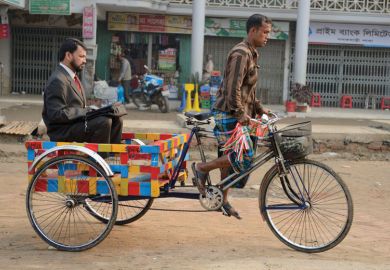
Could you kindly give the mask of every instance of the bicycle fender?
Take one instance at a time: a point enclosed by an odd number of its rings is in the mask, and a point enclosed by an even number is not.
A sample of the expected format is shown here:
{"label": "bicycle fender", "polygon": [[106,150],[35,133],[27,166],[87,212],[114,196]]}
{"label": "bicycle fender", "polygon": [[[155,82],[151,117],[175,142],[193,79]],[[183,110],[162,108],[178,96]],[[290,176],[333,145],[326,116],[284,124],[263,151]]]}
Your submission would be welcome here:
{"label": "bicycle fender", "polygon": [[76,151],[81,152],[87,155],[93,159],[93,160],[99,164],[106,174],[106,175],[110,177],[114,175],[110,167],[104,159],[98,154],[90,149],[89,149],[85,147],[74,145],[62,145],[64,146],[59,146],[49,149],[37,157],[32,164],[29,169],[29,171],[30,171],[35,168],[40,161],[51,153],[58,151],[65,150]]}
{"label": "bicycle fender", "polygon": [[266,181],[270,176],[271,175],[276,171],[277,173],[277,165],[275,164],[267,171],[262,180],[261,185],[259,191],[260,189],[259,202],[259,206],[263,222],[264,220],[265,222],[265,211],[262,204],[261,205],[262,200],[262,196],[264,196],[264,191],[266,187],[264,183],[266,183]]}

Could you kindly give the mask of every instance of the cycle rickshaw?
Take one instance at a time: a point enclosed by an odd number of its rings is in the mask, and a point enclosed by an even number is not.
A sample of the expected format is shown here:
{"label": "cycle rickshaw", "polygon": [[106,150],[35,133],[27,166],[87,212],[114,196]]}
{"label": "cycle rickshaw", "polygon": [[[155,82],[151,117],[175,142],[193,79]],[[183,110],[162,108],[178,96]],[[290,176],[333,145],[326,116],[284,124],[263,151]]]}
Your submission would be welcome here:
{"label": "cycle rickshaw", "polygon": [[[36,141],[26,141],[28,164],[29,185],[26,196],[26,206],[29,219],[36,233],[50,245],[60,250],[71,251],[80,251],[94,247],[108,235],[114,225],[122,225],[133,222],[142,217],[150,208],[155,198],[162,197],[185,197],[199,199],[202,206],[209,211],[220,210],[223,200],[223,190],[230,187],[273,158],[275,163],[264,176],[261,182],[259,197],[260,213],[276,237],[291,248],[305,252],[321,252],[334,247],[344,239],[351,227],[353,216],[353,207],[351,195],[347,187],[340,177],[330,168],[324,164],[306,158],[312,151],[311,122],[305,122],[292,125],[278,130],[275,124],[277,116],[262,124],[268,129],[268,134],[260,140],[262,147],[267,149],[256,156],[250,168],[241,174],[234,173],[218,183],[207,180],[206,194],[178,192],[188,177],[186,166],[190,144],[195,137],[202,161],[206,160],[202,145],[201,138],[210,137],[209,131],[202,125],[209,125],[211,121],[209,113],[186,113],[188,126],[193,126],[189,134],[122,133],[123,144],[62,143],[58,142]],[[107,158],[103,159],[98,153],[109,153]]]}

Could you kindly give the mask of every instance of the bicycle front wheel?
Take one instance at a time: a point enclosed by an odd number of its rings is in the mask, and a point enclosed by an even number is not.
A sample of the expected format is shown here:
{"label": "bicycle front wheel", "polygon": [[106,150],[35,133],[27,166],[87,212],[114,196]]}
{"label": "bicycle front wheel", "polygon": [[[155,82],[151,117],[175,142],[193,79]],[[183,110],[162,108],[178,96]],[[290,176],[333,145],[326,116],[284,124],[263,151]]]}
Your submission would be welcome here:
{"label": "bicycle front wheel", "polygon": [[[26,204],[28,217],[34,229],[39,236],[50,245],[60,250],[71,251],[79,251],[88,249],[94,247],[99,243],[108,235],[112,228],[116,219],[118,206],[116,190],[111,180],[97,163],[84,157],[73,155],[66,155],[53,158],[44,163],[34,175],[29,185],[27,192]],[[107,219],[106,225],[97,221],[85,208],[87,202],[91,200],[95,202],[95,207],[104,208]]]}
{"label": "bicycle front wheel", "polygon": [[349,231],[353,220],[353,207],[351,195],[347,187],[340,177],[331,169],[327,166],[319,162],[305,159],[286,163],[286,168],[289,172],[285,177],[280,177],[276,166],[274,166],[263,181],[260,193],[260,210],[272,232],[284,243],[288,246],[296,250],[310,253],[326,251],[338,245],[345,237]]}

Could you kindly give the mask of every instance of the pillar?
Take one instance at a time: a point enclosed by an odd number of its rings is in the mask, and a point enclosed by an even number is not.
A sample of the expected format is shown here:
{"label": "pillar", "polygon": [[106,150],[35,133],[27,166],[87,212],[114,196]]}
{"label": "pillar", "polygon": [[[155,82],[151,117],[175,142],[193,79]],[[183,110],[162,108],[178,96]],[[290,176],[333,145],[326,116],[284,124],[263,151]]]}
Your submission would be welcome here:
{"label": "pillar", "polygon": [[311,1],[299,1],[297,20],[295,46],[294,72],[294,82],[304,85],[306,84],[307,57],[308,51],[309,28],[310,20],[310,5]]}
{"label": "pillar", "polygon": [[192,27],[191,50],[191,74],[195,74],[198,73],[199,79],[200,81],[202,77],[203,63],[204,39],[205,18],[205,14],[206,0],[197,0],[192,2],[192,7],[193,11],[192,16]]}

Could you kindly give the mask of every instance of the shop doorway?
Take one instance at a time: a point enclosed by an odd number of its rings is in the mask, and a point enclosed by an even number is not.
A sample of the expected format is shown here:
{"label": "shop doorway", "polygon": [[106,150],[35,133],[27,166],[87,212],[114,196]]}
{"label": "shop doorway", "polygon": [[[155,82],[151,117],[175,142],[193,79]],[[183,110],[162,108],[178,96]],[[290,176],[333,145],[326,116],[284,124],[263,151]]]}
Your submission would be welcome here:
{"label": "shop doorway", "polygon": [[12,27],[12,92],[31,94],[42,94],[49,77],[58,64],[59,60],[58,55],[59,48],[66,37],[70,37],[81,38],[81,29],[40,28],[16,27]]}

